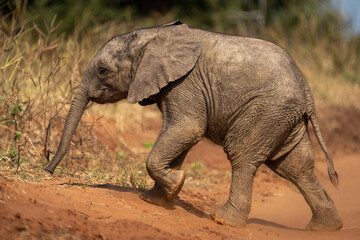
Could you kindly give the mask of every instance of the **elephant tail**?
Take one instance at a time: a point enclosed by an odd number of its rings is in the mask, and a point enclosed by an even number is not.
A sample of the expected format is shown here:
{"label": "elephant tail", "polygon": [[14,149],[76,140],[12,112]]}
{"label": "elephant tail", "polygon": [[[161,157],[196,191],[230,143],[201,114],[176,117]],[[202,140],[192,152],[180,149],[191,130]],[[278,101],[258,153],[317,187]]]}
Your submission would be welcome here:
{"label": "elephant tail", "polygon": [[306,94],[307,96],[307,115],[312,125],[317,139],[322,149],[326,156],[327,160],[328,170],[328,174],[331,181],[334,186],[337,187],[338,183],[338,175],[336,171],[335,170],[331,155],[330,154],[327,148],[324,140],[320,131],[318,120],[315,113],[315,109],[314,102],[310,93],[309,89]]}

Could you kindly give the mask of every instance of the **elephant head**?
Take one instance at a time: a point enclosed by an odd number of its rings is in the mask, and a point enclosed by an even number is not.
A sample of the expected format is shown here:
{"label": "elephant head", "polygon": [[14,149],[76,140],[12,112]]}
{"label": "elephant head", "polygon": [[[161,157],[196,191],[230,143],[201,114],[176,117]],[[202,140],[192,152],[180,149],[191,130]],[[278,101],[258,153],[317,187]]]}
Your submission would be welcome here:
{"label": "elephant head", "polygon": [[103,46],[91,61],[86,71],[72,102],[66,121],[59,146],[55,155],[51,162],[44,170],[52,173],[67,152],[73,134],[89,101],[93,101],[100,104],[111,103],[127,98],[127,101],[132,104],[139,102],[148,103],[150,97],[155,96],[170,82],[175,81],[183,77],[193,69],[199,57],[201,50],[201,44],[198,38],[194,35],[189,27],[179,21],[158,27],[138,30],[122,35],[114,37]]}

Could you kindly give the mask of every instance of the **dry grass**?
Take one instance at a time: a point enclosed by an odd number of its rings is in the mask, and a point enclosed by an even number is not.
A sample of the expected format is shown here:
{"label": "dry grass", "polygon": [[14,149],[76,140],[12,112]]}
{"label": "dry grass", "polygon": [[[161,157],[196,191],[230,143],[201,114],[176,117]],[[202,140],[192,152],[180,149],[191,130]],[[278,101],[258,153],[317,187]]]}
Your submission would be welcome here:
{"label": "dry grass", "polygon": [[[358,67],[360,63],[359,46],[360,42],[358,38],[353,36],[344,37],[344,24],[342,19],[334,13],[330,13],[328,17],[329,21],[326,22],[317,15],[305,13],[299,16],[296,27],[288,29],[286,23],[278,21],[261,33],[262,38],[267,39],[279,45],[289,52],[302,71],[310,86],[316,103],[343,106],[350,106],[360,109],[360,105],[358,103],[360,99],[360,70]],[[289,9],[289,11],[298,11],[298,9]]]}
{"label": "dry grass", "polygon": [[[32,22],[26,22],[24,7],[19,6],[14,17],[0,33],[0,171],[10,171],[17,174],[24,179],[39,180],[43,173],[43,168],[51,159],[57,147],[70,103],[90,59],[94,56],[101,45],[114,35],[120,34],[136,28],[150,26],[152,22],[131,24],[113,22],[99,25],[85,32],[80,25],[71,36],[66,37],[55,33],[60,23],[55,17],[47,26],[46,32],[42,31]],[[360,87],[359,83],[344,80],[347,76],[357,77],[356,65],[358,61],[354,44],[346,44],[343,40],[339,40],[339,49],[331,42],[315,34],[318,23],[303,18],[304,23],[298,29],[298,34],[287,36],[281,26],[274,26],[264,30],[263,37],[278,43],[291,53],[307,78],[317,103],[321,103],[359,107]],[[111,182],[145,188],[148,180],[144,165],[147,152],[119,148],[114,152],[93,143],[95,136],[92,130],[98,124],[95,120],[82,123],[78,128],[68,154],[56,172],[81,178],[91,182]],[[116,131],[123,133],[125,124],[130,121],[135,125],[141,125],[144,120],[144,114],[159,114],[154,108],[143,108],[138,105],[129,105],[126,101],[116,104],[90,107],[85,113],[90,116],[104,116],[116,120]],[[314,39],[312,45],[304,45],[303,36],[308,31],[309,27]],[[197,166],[190,171],[201,171],[201,167]],[[173,17],[167,15],[164,22]],[[117,153],[127,153],[126,157],[122,154]],[[4,27],[4,19],[1,19]]]}
{"label": "dry grass", "polygon": [[[4,173],[9,171],[16,174],[24,180],[35,181],[44,176],[43,167],[48,164],[55,152],[60,139],[64,122],[73,96],[81,79],[88,62],[104,42],[114,35],[126,31],[126,25],[108,24],[94,28],[87,36],[80,36],[77,29],[71,38],[56,34],[59,23],[55,18],[47,25],[46,32],[40,30],[35,23],[25,21],[23,16],[27,13],[23,6],[19,6],[14,13],[14,17],[8,22],[1,18],[3,25],[0,35],[0,161],[0,170]],[[142,188],[146,187],[146,172],[143,164],[145,157],[143,153],[130,152],[131,154],[121,155],[97,144],[92,129],[98,125],[95,118],[91,121],[83,121],[79,126],[72,141],[68,154],[57,169],[55,174],[62,175],[67,175],[93,182],[112,182]],[[116,117],[120,131],[123,127],[124,116],[130,116],[137,123],[141,122],[142,110],[138,107],[130,107],[120,104],[97,107],[91,107],[85,114],[90,115],[103,115],[108,116],[115,111],[125,113],[119,117],[114,114],[110,117]],[[127,149],[120,151],[125,153]]]}

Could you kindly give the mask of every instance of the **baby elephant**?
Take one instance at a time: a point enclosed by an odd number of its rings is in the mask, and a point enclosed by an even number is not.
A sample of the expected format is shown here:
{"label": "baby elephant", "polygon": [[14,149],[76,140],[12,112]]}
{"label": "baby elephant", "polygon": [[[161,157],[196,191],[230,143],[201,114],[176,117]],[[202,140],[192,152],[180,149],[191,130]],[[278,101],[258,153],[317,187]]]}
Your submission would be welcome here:
{"label": "baby elephant", "polygon": [[232,180],[229,198],[225,205],[211,216],[215,222],[232,226],[245,226],[250,211],[253,179],[259,166],[264,163],[281,176],[295,184],[311,208],[313,216],[307,227],[310,230],[336,230],[342,228],[342,221],[338,214],[334,204],[313,173],[314,159],[307,126],[310,119],[319,143],[327,156],[329,176],[333,184],[337,184],[337,174],[320,132],[315,112],[314,104],[309,88],[300,71],[290,56],[281,48],[273,44],[262,40],[221,34],[188,27],[179,21],[157,27],[137,30],[113,38],[104,45],[90,63],[71,105],[57,152],[50,164],[44,169],[52,173],[67,151],[72,136],[90,99],[97,103],[113,103],[126,98],[129,103],[145,105],[156,103],[162,113],[163,121],[161,132],[147,160],[147,171],[155,183],[154,187],[140,196],[145,201],[159,205],[172,200],[177,196],[185,180],[185,172],[180,169],[186,154],[203,136],[218,144],[223,146],[232,167]]}

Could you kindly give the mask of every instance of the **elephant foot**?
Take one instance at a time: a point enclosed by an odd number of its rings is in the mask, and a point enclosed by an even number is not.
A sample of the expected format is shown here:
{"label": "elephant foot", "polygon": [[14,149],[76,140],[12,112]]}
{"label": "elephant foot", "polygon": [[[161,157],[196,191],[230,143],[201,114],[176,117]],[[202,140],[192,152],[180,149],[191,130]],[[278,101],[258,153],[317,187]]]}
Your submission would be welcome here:
{"label": "elephant foot", "polygon": [[166,194],[166,198],[169,200],[174,200],[172,199],[176,198],[182,187],[185,181],[185,177],[186,177],[185,171],[181,170],[174,170],[169,174],[171,174],[170,179],[170,184],[164,188]]}
{"label": "elephant foot", "polygon": [[233,227],[244,227],[246,224],[247,218],[242,215],[229,204],[226,204],[220,209],[215,213],[211,214],[212,219],[217,223],[223,225],[227,225]]}
{"label": "elephant foot", "polygon": [[139,197],[143,200],[149,203],[160,206],[169,206],[171,201],[168,200],[166,196],[166,192],[157,184],[155,183],[154,187],[151,189],[140,194]]}
{"label": "elephant foot", "polygon": [[328,216],[320,217],[315,217],[313,216],[311,220],[308,225],[307,224],[306,230],[319,231],[323,230],[328,231],[333,231],[338,230],[343,226],[343,222],[342,220],[337,214],[329,216],[329,214],[325,214]]}
{"label": "elephant foot", "polygon": [[159,184],[155,183],[154,187],[151,189],[140,194],[139,197],[143,200],[149,203],[160,206],[167,206],[171,205],[171,201],[175,198],[176,198],[183,185],[185,181],[185,175],[186,177],[185,171],[179,170],[175,170],[170,173],[171,174],[170,178],[170,182],[169,186],[161,187]]}

